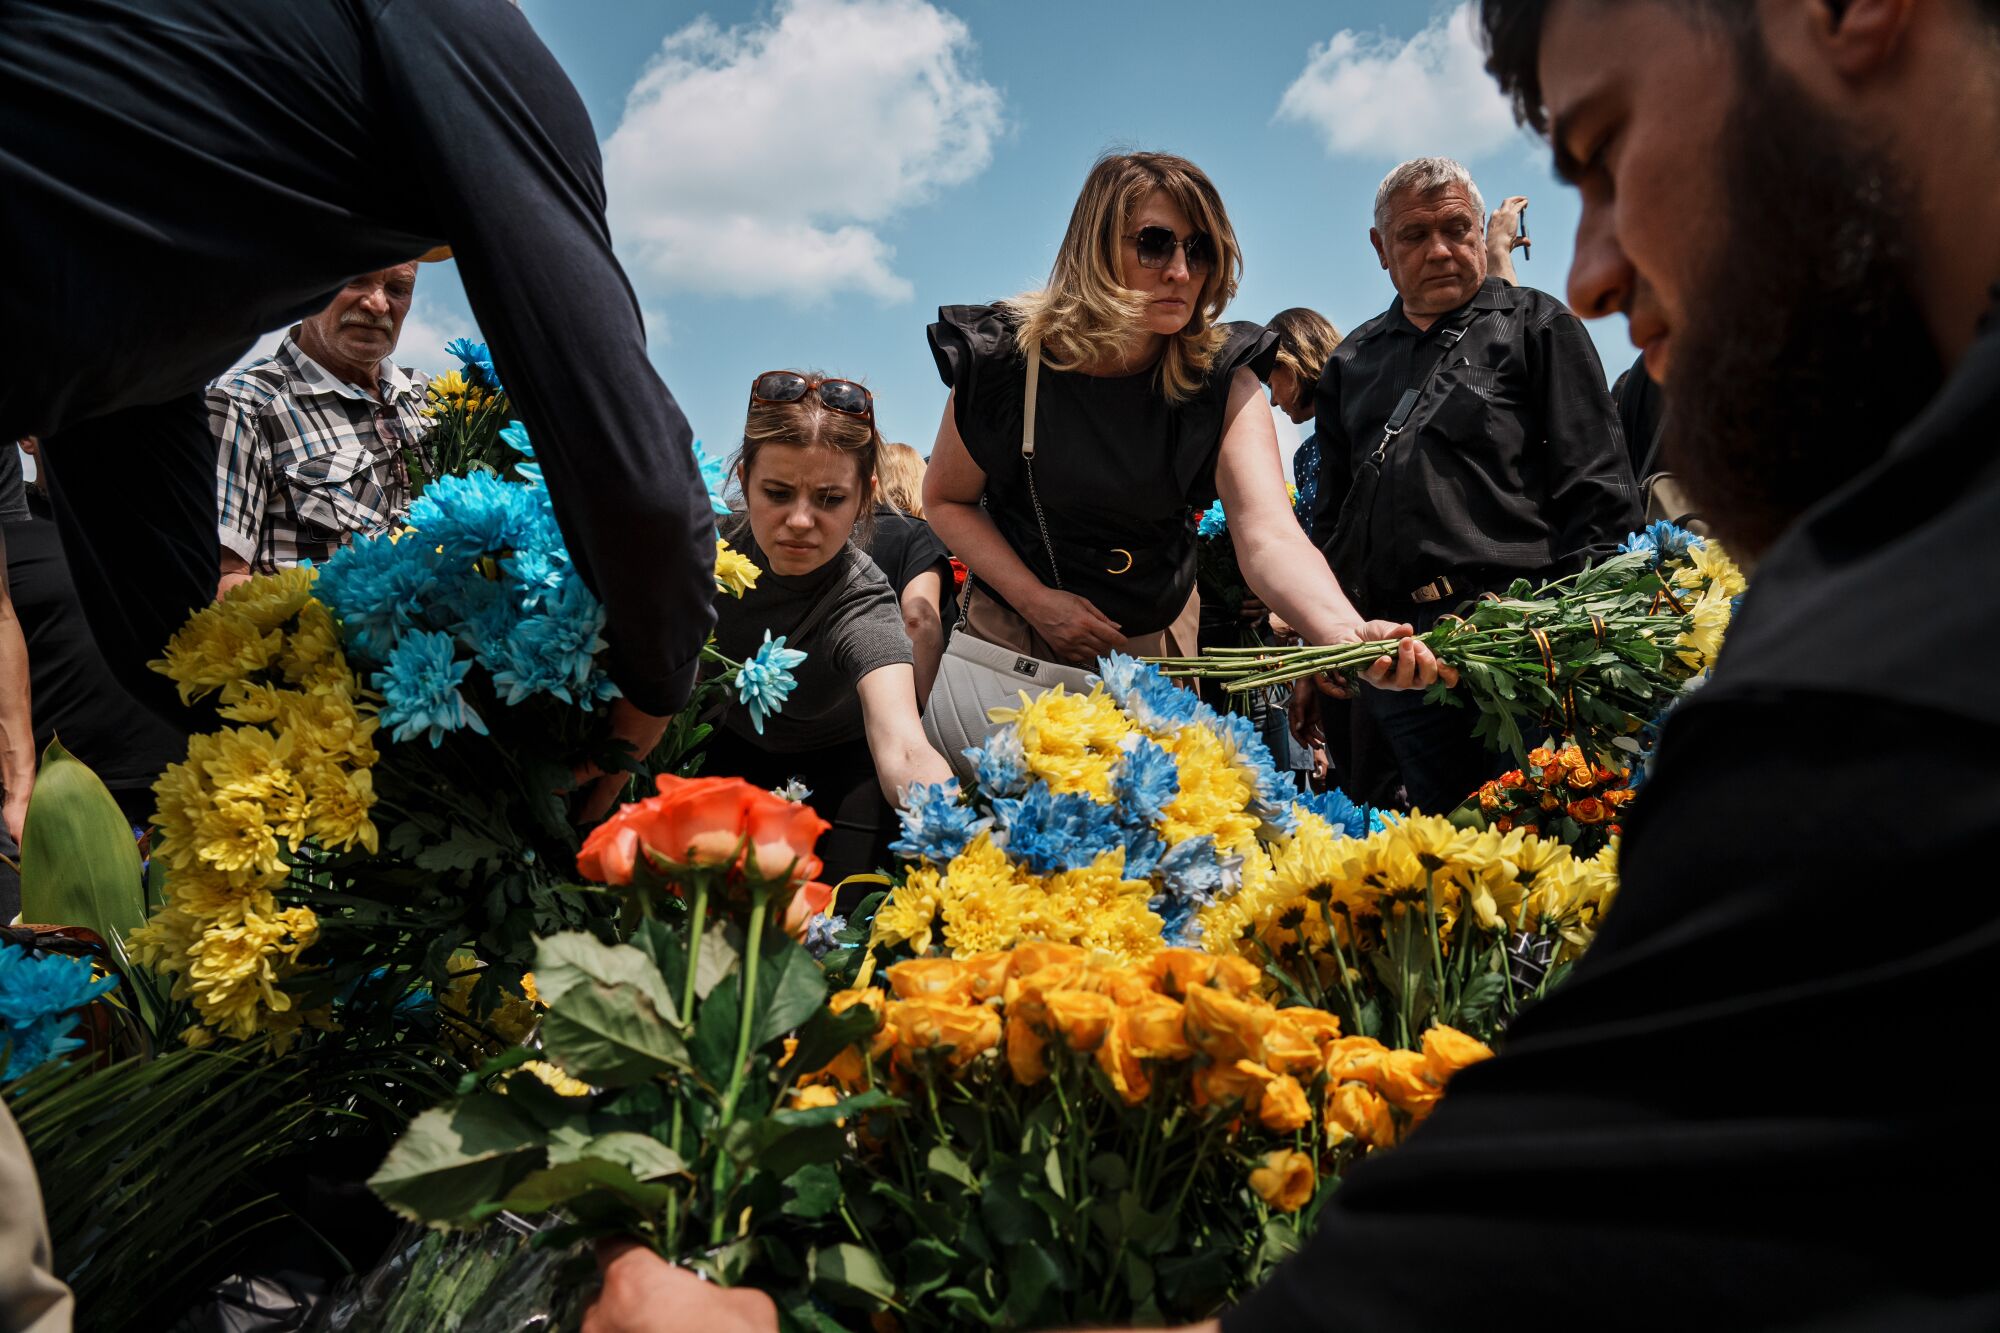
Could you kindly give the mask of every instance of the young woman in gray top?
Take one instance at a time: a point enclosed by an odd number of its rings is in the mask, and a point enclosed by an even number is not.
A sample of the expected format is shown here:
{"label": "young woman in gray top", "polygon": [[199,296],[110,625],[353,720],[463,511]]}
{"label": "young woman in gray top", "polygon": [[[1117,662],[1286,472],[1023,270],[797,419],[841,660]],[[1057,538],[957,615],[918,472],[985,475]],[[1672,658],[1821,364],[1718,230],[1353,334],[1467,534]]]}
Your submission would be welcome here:
{"label": "young woman in gray top", "polygon": [[776,787],[796,778],[813,791],[808,803],[835,825],[818,844],[828,883],[888,863],[887,845],[897,830],[891,807],[911,782],[944,783],[950,767],[926,739],[919,716],[910,648],[896,597],[879,568],[851,541],[872,521],[878,436],[869,392],[854,382],[786,370],[761,374],[753,384],[737,475],[745,498],[745,511],[724,523],[725,532],[764,572],[744,598],[717,597],[716,645],[725,656],[742,661],[756,652],[767,632],[808,655],[793,671],[798,682],[780,712],[758,722],[732,702],[711,745],[703,771]]}

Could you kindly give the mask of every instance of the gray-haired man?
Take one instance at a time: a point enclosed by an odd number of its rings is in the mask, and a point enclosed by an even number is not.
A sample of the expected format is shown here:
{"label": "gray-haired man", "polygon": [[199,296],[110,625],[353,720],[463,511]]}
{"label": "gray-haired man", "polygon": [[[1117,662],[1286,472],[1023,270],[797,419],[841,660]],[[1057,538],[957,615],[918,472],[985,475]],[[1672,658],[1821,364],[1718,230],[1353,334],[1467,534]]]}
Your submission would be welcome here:
{"label": "gray-haired man", "polygon": [[[1322,448],[1320,496],[1313,532],[1346,590],[1366,616],[1410,621],[1421,631],[1469,598],[1506,587],[1515,577],[1552,578],[1611,551],[1641,517],[1628,461],[1598,356],[1581,324],[1555,297],[1488,276],[1485,204],[1469,173],[1448,158],[1418,158],[1392,170],[1378,189],[1370,238],[1399,295],[1386,312],[1355,329],[1329,359],[1318,385],[1317,432]],[[1494,760],[1472,736],[1470,714],[1371,689],[1365,704],[1385,731],[1411,803],[1426,811],[1447,812],[1496,771]]]}

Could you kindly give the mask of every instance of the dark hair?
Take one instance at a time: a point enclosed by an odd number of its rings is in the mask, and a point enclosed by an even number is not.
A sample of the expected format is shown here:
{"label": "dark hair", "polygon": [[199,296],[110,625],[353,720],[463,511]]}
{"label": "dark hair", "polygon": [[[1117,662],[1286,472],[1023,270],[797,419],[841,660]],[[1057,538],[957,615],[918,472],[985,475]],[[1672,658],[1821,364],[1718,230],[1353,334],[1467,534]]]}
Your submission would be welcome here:
{"label": "dark hair", "polygon": [[[1539,54],[1543,27],[1554,0],[1481,0],[1481,21],[1488,53],[1487,68],[1511,101],[1517,121],[1544,135],[1548,132],[1539,75]],[[1692,19],[1717,25],[1743,41],[1751,40],[1759,28],[1756,7],[1741,0],[1667,0]],[[1970,0],[1975,11],[1991,25],[2000,27],[2000,0]],[[1628,3],[1632,0],[1588,0],[1601,6]]]}
{"label": "dark hair", "polygon": [[[873,533],[873,506],[867,503],[867,493],[876,473],[883,440],[872,419],[833,410],[822,403],[816,390],[790,403],[750,402],[736,470],[744,485],[759,453],[768,444],[835,449],[854,459],[860,497],[852,539],[865,547]],[[827,378],[817,371],[793,371],[809,381]]]}
{"label": "dark hair", "polygon": [[1323,368],[1343,338],[1335,326],[1322,315],[1310,308],[1294,307],[1280,312],[1267,323],[1266,328],[1278,336],[1274,365],[1282,365],[1291,369],[1303,390],[1309,392],[1318,382]]}

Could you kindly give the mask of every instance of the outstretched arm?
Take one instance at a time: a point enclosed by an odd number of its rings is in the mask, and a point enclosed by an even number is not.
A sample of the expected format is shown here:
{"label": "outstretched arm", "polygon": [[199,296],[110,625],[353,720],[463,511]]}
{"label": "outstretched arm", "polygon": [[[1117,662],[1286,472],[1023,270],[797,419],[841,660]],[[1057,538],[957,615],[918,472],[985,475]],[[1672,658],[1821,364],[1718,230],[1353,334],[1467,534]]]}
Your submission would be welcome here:
{"label": "outstretched arm", "polygon": [[19,847],[27,806],[36,773],[31,704],[29,660],[26,644],[12,601],[6,574],[5,536],[0,536],[0,790],[6,830]]}

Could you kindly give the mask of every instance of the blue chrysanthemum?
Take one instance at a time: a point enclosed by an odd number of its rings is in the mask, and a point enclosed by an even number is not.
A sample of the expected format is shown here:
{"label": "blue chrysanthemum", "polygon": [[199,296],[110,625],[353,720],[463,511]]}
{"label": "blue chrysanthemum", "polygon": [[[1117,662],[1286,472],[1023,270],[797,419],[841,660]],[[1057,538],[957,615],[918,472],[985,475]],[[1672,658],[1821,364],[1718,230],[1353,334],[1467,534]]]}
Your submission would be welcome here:
{"label": "blue chrysanthemum", "polygon": [[815,959],[821,959],[829,952],[840,946],[836,936],[847,928],[847,920],[844,916],[831,915],[821,912],[808,918],[802,942]]}
{"label": "blue chrysanthemum", "polygon": [[487,389],[498,392],[504,391],[489,353],[487,345],[464,338],[458,338],[446,343],[445,352],[460,361],[465,375],[478,381]]}
{"label": "blue chrysanthemum", "polygon": [[539,612],[519,620],[505,639],[493,677],[495,688],[511,706],[536,693],[549,694],[568,703],[591,704],[618,696],[617,688],[597,666],[596,655],[606,646],[602,634],[606,618],[605,610],[579,578],[571,578],[552,597],[545,599]]}
{"label": "blue chrysanthemum", "polygon": [[1213,715],[1211,725],[1232,749],[1235,762],[1251,780],[1257,793],[1253,803],[1253,812],[1279,832],[1291,832],[1297,822],[1291,808],[1299,793],[1295,777],[1288,771],[1278,770],[1273,756],[1256,725],[1245,715],[1231,713]]}
{"label": "blue chrysanthemum", "polygon": [[774,639],[766,629],[763,643],[752,657],[741,666],[735,681],[738,699],[748,710],[754,730],[761,736],[766,718],[781,711],[784,701],[797,684],[791,670],[807,659],[806,652],[787,648],[785,635]]}
{"label": "blue chrysanthemum", "polygon": [[975,778],[980,790],[988,799],[1015,796],[1025,790],[1028,780],[1025,752],[1015,727],[1006,726],[990,734],[984,747],[968,747],[963,753],[975,764]]}
{"label": "blue chrysanthemum", "polygon": [[1127,879],[1138,880],[1152,877],[1167,852],[1167,845],[1162,836],[1152,827],[1138,824],[1128,819],[1121,826],[1126,845],[1125,874]]}
{"label": "blue chrysanthemum", "polygon": [[890,846],[890,850],[904,859],[928,861],[943,866],[962,852],[977,835],[992,825],[991,817],[982,817],[975,808],[961,803],[956,780],[940,784],[911,784],[899,815],[904,835]]}
{"label": "blue chrysanthemum", "polygon": [[1125,809],[1127,819],[1150,825],[1162,819],[1166,807],[1179,795],[1180,783],[1176,761],[1165,749],[1149,739],[1135,737],[1127,742],[1124,754],[1112,778],[1113,797]]}
{"label": "blue chrysanthemum", "polygon": [[1222,501],[1217,498],[1201,515],[1197,525],[1198,536],[1205,539],[1212,539],[1224,535],[1227,531],[1227,521]]}
{"label": "blue chrysanthemum", "polygon": [[1034,874],[1045,874],[1087,868],[1100,854],[1125,845],[1114,807],[1101,805],[1084,793],[1054,794],[1045,781],[1035,781],[1021,798],[992,801],[1000,832],[998,836],[1011,856],[1027,865]]}
{"label": "blue chrysanthemum", "polygon": [[342,625],[344,647],[362,663],[386,663],[404,632],[427,627],[425,613],[440,594],[440,563],[433,547],[381,537],[358,537],[321,564],[313,594]]}
{"label": "blue chrysanthemum", "polygon": [[409,521],[424,542],[437,549],[446,565],[463,563],[490,554],[549,545],[542,509],[546,494],[530,487],[509,483],[490,473],[481,472],[463,476],[445,476],[432,483],[409,510]]}
{"label": "blue chrysanthemum", "polygon": [[1657,520],[1642,531],[1630,534],[1618,549],[1624,553],[1644,551],[1652,555],[1656,566],[1687,560],[1689,549],[1706,546],[1702,537],[1667,520]]}
{"label": "blue chrysanthemum", "polygon": [[1305,792],[1296,797],[1296,806],[1324,819],[1340,837],[1364,837],[1387,826],[1380,813],[1354,801],[1337,787],[1323,793]]}
{"label": "blue chrysanthemum", "polygon": [[453,638],[440,632],[422,631],[406,635],[393,651],[385,670],[373,674],[372,685],[385,697],[380,720],[398,743],[426,734],[434,747],[440,744],[445,734],[467,727],[484,736],[488,727],[462,696],[460,688],[472,662],[455,658]]}
{"label": "blue chrysanthemum", "polygon": [[76,1025],[74,1012],[116,989],[116,978],[93,979],[89,961],[52,954],[34,958],[24,947],[0,944],[0,1078],[10,1081],[23,1076],[47,1061],[83,1047],[83,1041],[69,1034]]}
{"label": "blue chrysanthemum", "polygon": [[1143,727],[1153,732],[1172,732],[1196,720],[1206,708],[1192,692],[1176,686],[1156,668],[1121,653],[1110,653],[1098,659],[1098,674],[1115,701]]}
{"label": "blue chrysanthemum", "polygon": [[692,446],[693,454],[710,499],[712,511],[716,517],[726,517],[732,512],[723,497],[727,482],[726,466],[722,460],[707,454],[700,441],[696,439]]}

